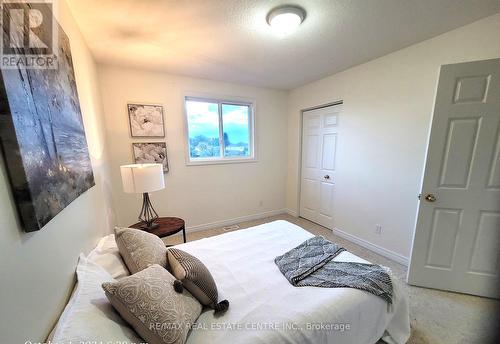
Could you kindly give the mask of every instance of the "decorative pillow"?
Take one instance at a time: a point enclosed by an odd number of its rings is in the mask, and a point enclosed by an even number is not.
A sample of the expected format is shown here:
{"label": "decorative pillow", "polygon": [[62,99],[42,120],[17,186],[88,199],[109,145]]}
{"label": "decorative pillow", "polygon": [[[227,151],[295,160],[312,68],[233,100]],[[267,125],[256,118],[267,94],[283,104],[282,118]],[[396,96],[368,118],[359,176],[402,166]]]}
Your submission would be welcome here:
{"label": "decorative pillow", "polygon": [[211,274],[204,264],[197,258],[181,250],[173,248],[169,248],[167,252],[169,264],[172,273],[177,279],[181,281],[183,286],[191,292],[203,305],[211,307],[217,312],[224,312],[229,308],[229,303],[226,299],[218,303],[218,291],[214,280]]}
{"label": "decorative pillow", "polygon": [[102,284],[105,294],[113,306],[128,323],[150,344],[161,344],[170,343],[181,344],[185,342],[190,328],[199,316],[202,309],[201,304],[187,291],[178,292],[174,290],[174,285],[175,278],[162,266],[155,264],[133,275],[126,277],[116,282],[107,282]]}
{"label": "decorative pillow", "polygon": [[139,229],[115,227],[115,239],[121,255],[127,267],[132,274],[136,273],[144,269],[153,264],[157,264],[165,268],[167,267],[167,262],[166,253],[167,249],[163,241],[155,235]]}

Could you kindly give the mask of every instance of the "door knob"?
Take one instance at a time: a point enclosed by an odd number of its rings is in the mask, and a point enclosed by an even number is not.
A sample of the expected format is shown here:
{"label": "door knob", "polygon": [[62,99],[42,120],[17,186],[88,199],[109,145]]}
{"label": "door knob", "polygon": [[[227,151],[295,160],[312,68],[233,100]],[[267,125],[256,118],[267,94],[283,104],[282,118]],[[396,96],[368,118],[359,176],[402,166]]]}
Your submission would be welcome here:
{"label": "door knob", "polygon": [[329,178],[330,180],[330,176],[329,175],[325,175],[324,178],[328,180]]}
{"label": "door knob", "polygon": [[435,202],[437,199],[435,195],[433,194],[428,194],[425,196],[425,200],[429,202]]}

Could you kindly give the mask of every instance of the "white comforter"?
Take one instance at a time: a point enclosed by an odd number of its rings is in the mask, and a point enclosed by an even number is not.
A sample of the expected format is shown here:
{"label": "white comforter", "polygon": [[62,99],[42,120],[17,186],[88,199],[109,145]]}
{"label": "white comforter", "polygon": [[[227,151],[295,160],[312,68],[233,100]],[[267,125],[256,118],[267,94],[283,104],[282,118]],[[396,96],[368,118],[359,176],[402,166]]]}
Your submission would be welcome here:
{"label": "white comforter", "polygon": [[[277,221],[271,223],[176,246],[202,260],[212,273],[217,284],[221,299],[226,298],[230,301],[229,311],[216,319],[211,309],[203,312],[197,321],[198,325],[189,334],[187,344],[291,343],[374,344],[381,336],[389,343],[405,343],[409,336],[409,321],[408,302],[398,282],[394,281],[394,304],[390,311],[382,299],[366,292],[347,288],[330,289],[311,287],[293,287],[280,272],[273,259],[296,246],[313,235],[286,221]],[[113,235],[107,235],[86,258],[80,258],[78,265],[78,286],[60,318],[53,335],[48,338],[54,343],[75,343],[80,342],[125,343],[136,344],[142,342],[111,307],[101,287],[103,282],[126,276],[128,272],[119,254]],[[366,262],[344,251],[334,260]]]}
{"label": "white comforter", "polygon": [[[382,337],[387,343],[405,343],[410,334],[408,300],[402,292],[398,281],[393,280],[394,290],[394,303],[390,310],[384,300],[366,292],[354,289],[344,288],[293,287],[280,272],[274,262],[274,258],[293,248],[312,236],[312,234],[286,221],[277,221],[267,224],[175,246],[196,256],[207,266],[216,281],[221,299],[228,299],[230,303],[229,309],[223,316],[215,317],[212,310],[204,311],[197,321],[198,325],[192,330],[187,340],[188,344],[211,343],[332,343],[339,344],[374,344]],[[366,261],[348,252],[343,252],[334,260],[362,262]]]}

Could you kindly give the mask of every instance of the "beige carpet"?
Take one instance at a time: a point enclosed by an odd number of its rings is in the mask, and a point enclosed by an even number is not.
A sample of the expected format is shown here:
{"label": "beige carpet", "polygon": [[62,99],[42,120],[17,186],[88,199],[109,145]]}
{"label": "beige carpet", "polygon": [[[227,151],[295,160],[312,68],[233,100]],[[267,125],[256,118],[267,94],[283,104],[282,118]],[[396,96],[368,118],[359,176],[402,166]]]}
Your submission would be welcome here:
{"label": "beige carpet", "polygon": [[[390,267],[395,275],[402,281],[409,295],[412,334],[408,343],[415,344],[472,344],[479,343],[483,344],[492,342],[492,336],[495,330],[498,330],[498,320],[493,312],[500,306],[500,302],[484,298],[411,286],[405,283],[407,269],[406,267],[351,242],[334,235],[330,230],[307,220],[286,215],[280,215],[260,220],[239,223],[240,229],[246,228],[280,219],[294,223],[316,235],[320,235],[340,244],[352,253],[372,262]],[[186,234],[189,241],[220,234],[227,232],[221,227],[208,230],[194,232]],[[181,242],[181,236],[174,236],[163,240],[168,244],[176,244]]]}

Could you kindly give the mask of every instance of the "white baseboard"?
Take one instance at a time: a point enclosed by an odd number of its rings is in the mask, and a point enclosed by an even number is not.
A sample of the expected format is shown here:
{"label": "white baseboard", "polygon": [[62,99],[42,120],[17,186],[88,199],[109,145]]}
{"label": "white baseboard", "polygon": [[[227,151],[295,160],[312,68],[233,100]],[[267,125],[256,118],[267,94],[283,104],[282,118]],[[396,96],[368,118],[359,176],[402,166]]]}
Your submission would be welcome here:
{"label": "white baseboard", "polygon": [[225,220],[217,221],[209,223],[186,227],[186,230],[190,232],[198,231],[215,228],[226,226],[228,226],[247,221],[251,221],[287,213],[287,209],[279,209],[277,210],[269,211],[261,213],[253,214]]}
{"label": "white baseboard", "polygon": [[406,257],[397,253],[374,244],[370,242],[348,233],[336,228],[331,231],[336,235],[361,246],[392,260],[406,266],[410,265],[409,264],[409,259]]}
{"label": "white baseboard", "polygon": [[[233,225],[241,222],[250,221],[283,214],[288,214],[297,218],[298,215],[296,211],[287,208],[285,209],[281,209],[243,216],[230,219],[217,221],[209,223],[186,227],[186,231],[192,232]],[[379,246],[353,235],[336,228],[331,231],[336,235],[368,249],[383,256],[408,267],[410,259],[397,253]],[[176,234],[180,236],[180,233]]]}

